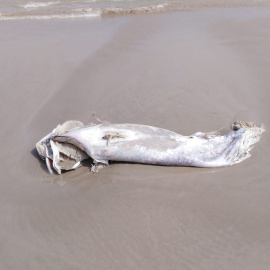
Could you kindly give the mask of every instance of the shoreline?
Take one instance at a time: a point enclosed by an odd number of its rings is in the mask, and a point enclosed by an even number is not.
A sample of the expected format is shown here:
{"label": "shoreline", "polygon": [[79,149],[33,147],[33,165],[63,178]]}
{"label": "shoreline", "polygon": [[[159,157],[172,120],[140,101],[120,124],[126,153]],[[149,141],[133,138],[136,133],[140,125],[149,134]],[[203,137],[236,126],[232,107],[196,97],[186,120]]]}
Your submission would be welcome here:
{"label": "shoreline", "polygon": [[182,2],[166,2],[153,5],[148,5],[136,6],[134,2],[134,7],[126,6],[123,4],[119,6],[109,7],[99,7],[87,6],[82,8],[78,8],[72,9],[68,8],[65,10],[54,8],[56,9],[30,9],[18,12],[10,13],[0,13],[0,21],[29,20],[51,20],[64,19],[62,20],[70,19],[91,18],[98,17],[105,18],[115,16],[138,14],[145,14],[166,13],[184,11],[188,11],[200,9],[215,8],[233,8],[256,7],[270,7],[270,1],[256,1],[252,0],[239,2],[240,1],[215,2],[217,1],[204,1],[201,3],[196,3],[196,1],[192,1],[188,3]]}

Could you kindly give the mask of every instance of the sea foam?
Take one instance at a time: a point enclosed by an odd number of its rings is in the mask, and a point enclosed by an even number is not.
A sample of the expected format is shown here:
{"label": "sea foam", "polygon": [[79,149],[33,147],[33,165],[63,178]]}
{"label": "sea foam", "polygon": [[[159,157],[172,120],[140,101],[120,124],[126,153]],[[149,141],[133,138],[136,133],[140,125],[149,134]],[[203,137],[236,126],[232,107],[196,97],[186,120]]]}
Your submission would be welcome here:
{"label": "sea foam", "polygon": [[101,15],[98,11],[94,11],[90,12],[88,8],[88,11],[86,12],[77,12],[71,13],[73,12],[68,13],[50,14],[44,15],[46,14],[33,15],[35,14],[27,15],[23,15],[11,16],[1,15],[0,13],[0,21],[4,21],[21,20],[42,20],[61,19],[81,18],[93,17],[97,17]]}
{"label": "sea foam", "polygon": [[34,9],[42,7],[48,7],[46,6],[56,5],[60,3],[59,1],[54,1],[50,2],[31,2],[24,4],[26,5],[22,5],[20,6],[26,9]]}

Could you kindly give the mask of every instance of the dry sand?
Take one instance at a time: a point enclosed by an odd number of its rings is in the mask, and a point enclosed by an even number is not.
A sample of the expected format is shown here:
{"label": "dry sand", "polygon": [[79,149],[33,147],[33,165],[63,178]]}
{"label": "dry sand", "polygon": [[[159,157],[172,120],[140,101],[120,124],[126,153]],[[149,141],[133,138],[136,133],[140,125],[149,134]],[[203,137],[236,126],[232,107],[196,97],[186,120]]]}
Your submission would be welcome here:
{"label": "dry sand", "polygon": [[99,117],[114,123],[137,123],[163,127],[185,135],[200,131],[208,131],[226,127],[235,120],[262,122],[267,130],[270,125],[270,53],[270,8],[253,8],[208,9],[161,14],[124,16],[114,18],[39,22],[25,21],[0,23],[0,88],[1,92],[0,109],[1,128],[0,237],[0,269],[55,269],[96,269],[100,270],[147,269],[173,270],[184,269],[237,269],[270,269],[270,216],[269,211],[270,195],[270,135],[266,132],[252,151],[252,157],[238,165],[216,169],[151,166],[135,164],[113,164],[96,174],[91,174],[88,162],[83,168],[54,177],[48,176],[44,163],[38,159],[34,146],[39,139],[65,120],[76,119],[86,123],[92,121],[91,115],[94,110]]}

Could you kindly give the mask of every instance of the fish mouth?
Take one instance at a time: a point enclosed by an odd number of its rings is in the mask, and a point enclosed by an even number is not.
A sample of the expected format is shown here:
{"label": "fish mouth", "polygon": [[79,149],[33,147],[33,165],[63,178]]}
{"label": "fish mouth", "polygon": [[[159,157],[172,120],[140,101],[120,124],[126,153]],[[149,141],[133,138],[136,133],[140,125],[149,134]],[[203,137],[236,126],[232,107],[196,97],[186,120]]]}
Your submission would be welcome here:
{"label": "fish mouth", "polygon": [[45,160],[48,171],[50,174],[54,174],[54,170],[57,174],[61,174],[62,170],[73,170],[77,168],[81,165],[81,161],[89,158],[89,156],[82,150],[76,146],[72,144],[65,142],[59,142],[53,139],[56,137],[63,134],[69,131],[76,130],[85,125],[78,121],[71,120],[66,122],[61,125],[59,125],[50,133],[44,137],[36,144],[36,148],[39,155],[41,159]]}

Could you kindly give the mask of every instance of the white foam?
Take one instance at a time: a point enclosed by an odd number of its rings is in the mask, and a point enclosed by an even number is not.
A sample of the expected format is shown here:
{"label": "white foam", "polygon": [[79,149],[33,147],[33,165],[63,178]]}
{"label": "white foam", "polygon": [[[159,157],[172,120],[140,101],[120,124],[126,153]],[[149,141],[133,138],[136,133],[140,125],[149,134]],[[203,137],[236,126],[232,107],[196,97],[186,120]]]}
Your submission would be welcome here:
{"label": "white foam", "polygon": [[[0,14],[0,21],[23,20],[39,20],[62,19],[77,18],[94,17],[111,14],[120,15],[120,14],[143,13],[148,13],[159,12],[163,10],[170,5],[166,3],[157,5],[150,6],[146,6],[130,8],[113,7],[107,8],[89,8],[89,7],[73,9],[54,10],[46,11],[48,10],[36,9],[39,7],[45,7],[51,5],[55,5],[58,3],[63,3],[60,1],[56,1],[52,2],[30,2],[23,6],[28,10],[26,12],[10,14]],[[86,0],[89,1],[97,1],[95,0]]]}
{"label": "white foam", "polygon": [[20,6],[26,9],[35,9],[41,7],[45,7],[58,4],[61,2],[58,1],[54,1],[50,2],[30,2],[24,5],[22,5]]}
{"label": "white foam", "polygon": [[97,17],[101,15],[100,13],[95,11],[96,12],[90,12],[65,14],[61,14],[43,15],[32,15],[14,16],[1,16],[0,14],[0,21],[22,20],[41,20],[60,19],[81,18],[92,17]]}
{"label": "white foam", "polygon": [[165,4],[160,4],[155,6],[151,6],[154,8],[161,9],[167,7],[168,7],[168,3],[163,3]]}

